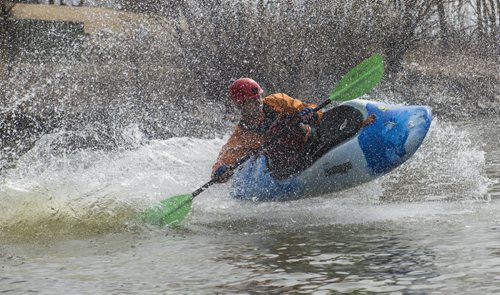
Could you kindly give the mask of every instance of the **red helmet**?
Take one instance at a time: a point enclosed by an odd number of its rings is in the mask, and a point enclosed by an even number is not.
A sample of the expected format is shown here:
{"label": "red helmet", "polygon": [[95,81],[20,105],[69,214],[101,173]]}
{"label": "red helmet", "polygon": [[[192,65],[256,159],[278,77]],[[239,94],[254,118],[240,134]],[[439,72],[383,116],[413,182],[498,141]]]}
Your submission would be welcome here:
{"label": "red helmet", "polygon": [[263,89],[259,85],[258,83],[251,79],[247,78],[240,78],[233,82],[233,83],[230,87],[229,92],[231,100],[237,104],[241,104],[250,100],[257,99],[263,93]]}

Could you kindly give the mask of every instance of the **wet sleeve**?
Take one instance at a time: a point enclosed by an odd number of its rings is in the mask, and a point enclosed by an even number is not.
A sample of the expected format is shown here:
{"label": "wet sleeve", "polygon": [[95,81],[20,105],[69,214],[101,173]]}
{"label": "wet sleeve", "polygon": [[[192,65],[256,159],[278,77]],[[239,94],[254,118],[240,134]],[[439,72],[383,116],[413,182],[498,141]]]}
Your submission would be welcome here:
{"label": "wet sleeve", "polygon": [[[265,98],[265,102],[269,105],[276,111],[279,113],[283,113],[283,112],[292,114],[297,112],[307,107],[315,108],[318,105],[314,103],[305,103],[300,100],[291,97],[283,93],[276,93]],[[315,125],[319,124],[323,115],[322,111],[318,111],[315,120]]]}
{"label": "wet sleeve", "polygon": [[262,144],[263,140],[262,136],[250,131],[246,131],[238,127],[237,127],[227,142],[222,148],[219,154],[218,158],[216,162],[212,168],[212,176],[216,169],[221,165],[226,165],[230,166],[234,165],[241,159],[258,149]]}

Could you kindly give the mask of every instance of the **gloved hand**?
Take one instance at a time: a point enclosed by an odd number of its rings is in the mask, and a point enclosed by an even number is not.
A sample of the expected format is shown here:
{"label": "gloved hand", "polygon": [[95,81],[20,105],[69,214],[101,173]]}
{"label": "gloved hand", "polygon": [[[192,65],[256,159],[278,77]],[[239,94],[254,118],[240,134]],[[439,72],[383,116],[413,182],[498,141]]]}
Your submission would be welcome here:
{"label": "gloved hand", "polygon": [[302,119],[302,122],[307,123],[309,123],[313,117],[314,115],[314,113],[313,108],[309,107],[307,107],[298,112]]}
{"label": "gloved hand", "polygon": [[229,175],[228,173],[229,171],[229,166],[222,164],[214,171],[213,176],[213,177],[216,181],[217,182],[225,182],[227,179]]}

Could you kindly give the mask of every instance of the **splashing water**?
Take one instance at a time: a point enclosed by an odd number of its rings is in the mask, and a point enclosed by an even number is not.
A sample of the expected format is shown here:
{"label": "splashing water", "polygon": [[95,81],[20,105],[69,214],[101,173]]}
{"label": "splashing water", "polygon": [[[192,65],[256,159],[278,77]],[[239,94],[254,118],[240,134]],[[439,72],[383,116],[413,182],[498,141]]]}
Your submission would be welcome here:
{"label": "splashing water", "polygon": [[388,200],[415,201],[487,199],[487,191],[491,181],[483,175],[483,171],[485,163],[485,153],[479,139],[467,131],[448,123],[434,120],[426,140],[414,157],[399,169],[383,178],[384,186],[384,198]]}
{"label": "splashing water", "polygon": [[[83,232],[124,227],[124,221],[133,219],[137,212],[154,203],[173,194],[188,192],[209,175],[210,162],[214,159],[222,143],[221,139],[209,140],[186,138],[174,138],[163,141],[153,141],[130,150],[107,151],[83,150],[73,153],[61,153],[51,147],[57,142],[58,134],[44,135],[30,151],[21,157],[14,168],[6,171],[1,179],[2,185],[0,191],[2,212],[7,212],[0,217],[0,227],[9,229],[3,231],[27,231],[38,232],[49,224],[54,226],[47,231],[75,232],[79,226]],[[42,230],[41,235],[48,234]]]}
{"label": "splashing water", "polygon": [[[198,139],[185,137],[145,142],[140,132],[132,126],[128,129],[126,137],[135,148],[106,151],[85,149],[70,153],[54,148],[66,134],[57,133],[43,136],[32,149],[18,160],[15,168],[5,171],[1,179],[2,185],[0,190],[2,215],[0,221],[1,232],[14,235],[39,236],[93,234],[106,231],[121,231],[131,229],[137,213],[149,206],[172,195],[190,192],[209,179],[211,165],[226,138],[210,139]],[[396,202],[448,200],[476,200],[485,198],[489,182],[482,174],[484,163],[484,153],[471,134],[450,124],[437,121],[433,125],[427,139],[414,157],[395,171],[371,183],[345,191],[316,198],[282,203],[261,203],[243,202],[231,199],[226,184],[214,186],[195,200],[193,212],[186,222],[186,226],[220,226],[232,228],[306,225],[339,223],[344,224],[403,218],[433,212],[433,205],[416,204],[406,208],[390,204]],[[375,206],[387,203],[383,215]]]}

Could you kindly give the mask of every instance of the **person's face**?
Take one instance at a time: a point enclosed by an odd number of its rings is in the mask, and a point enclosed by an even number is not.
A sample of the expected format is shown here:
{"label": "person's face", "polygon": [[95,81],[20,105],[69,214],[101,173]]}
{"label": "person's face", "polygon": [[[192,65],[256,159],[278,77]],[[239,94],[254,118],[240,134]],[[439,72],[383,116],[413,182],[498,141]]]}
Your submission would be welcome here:
{"label": "person's face", "polygon": [[261,96],[258,97],[260,98],[248,101],[240,105],[239,108],[243,117],[250,117],[259,115],[262,110],[263,105],[263,101]]}

